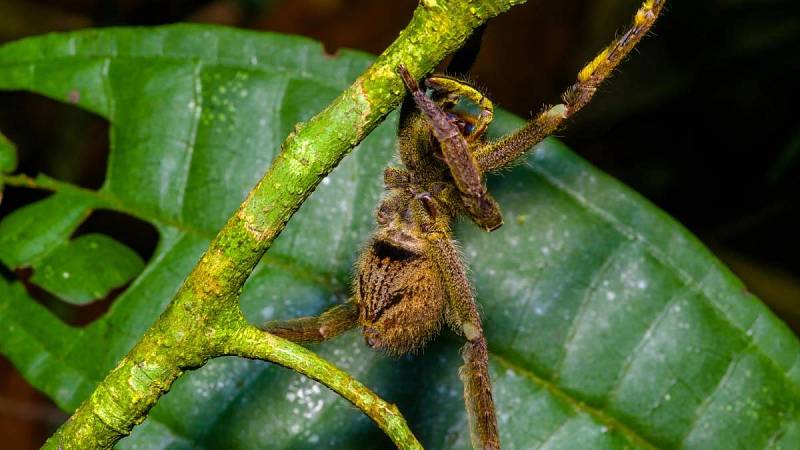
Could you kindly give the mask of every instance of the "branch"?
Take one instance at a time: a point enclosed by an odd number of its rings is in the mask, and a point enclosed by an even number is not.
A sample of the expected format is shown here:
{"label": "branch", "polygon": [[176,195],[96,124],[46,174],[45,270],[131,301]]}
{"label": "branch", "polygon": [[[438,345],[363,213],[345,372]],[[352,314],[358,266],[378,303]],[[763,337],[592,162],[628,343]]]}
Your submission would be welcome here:
{"label": "branch", "polygon": [[349,401],[370,417],[392,440],[399,449],[423,449],[411,432],[396,406],[386,402],[365,386],[325,360],[319,358],[312,352],[298,345],[289,343],[278,337],[265,332],[245,322],[234,339],[230,340],[226,354],[268,361],[290,368],[312,379],[320,382]]}
{"label": "branch", "polygon": [[[374,401],[374,394],[317,356],[287,341],[261,334],[256,338],[248,328],[243,329],[237,298],[244,282],[290,218],[318,184],[348,152],[381,122],[384,117],[400,103],[405,92],[395,69],[402,62],[417,79],[428,72],[447,55],[457,49],[470,35],[473,29],[524,0],[422,0],[408,26],[372,66],[326,108],[305,124],[299,124],[282,145],[282,151],[269,170],[218,234],[162,315],[71,417],[44,445],[50,448],[109,449],[143,420],[159,398],[184,371],[202,366],[208,360],[234,350],[245,356],[273,361],[321,381],[359,406],[400,445],[419,446],[396,409]],[[243,347],[244,343],[254,346],[250,350]]]}

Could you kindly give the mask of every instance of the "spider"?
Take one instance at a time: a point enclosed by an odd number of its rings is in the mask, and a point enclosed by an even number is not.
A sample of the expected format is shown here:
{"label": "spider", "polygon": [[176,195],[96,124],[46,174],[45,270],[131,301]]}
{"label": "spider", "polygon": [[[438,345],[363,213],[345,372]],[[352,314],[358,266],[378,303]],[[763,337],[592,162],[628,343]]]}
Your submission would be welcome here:
{"label": "spider", "polygon": [[451,230],[451,224],[458,215],[465,215],[486,231],[496,230],[503,222],[498,206],[483,184],[483,175],[506,167],[558,128],[591,100],[598,87],[650,29],[663,8],[665,0],[646,0],[637,12],[629,29],[603,50],[578,73],[577,81],[562,95],[563,103],[543,109],[540,114],[514,133],[495,141],[486,140],[485,132],[493,117],[493,103],[473,86],[452,76],[434,75],[425,78],[423,90],[402,64],[396,69],[409,93],[401,108],[398,136],[400,158],[404,168],[388,167],[384,173],[385,194],[376,211],[377,230],[366,243],[359,258],[353,282],[353,297],[318,316],[271,322],[264,327],[267,331],[296,342],[322,342],[355,327],[360,326],[367,345],[395,356],[417,350],[436,335],[444,323],[467,340],[462,349],[464,364],[460,370],[473,447],[477,449],[500,449],[500,443],[488,368],[488,350],[477,305]]}

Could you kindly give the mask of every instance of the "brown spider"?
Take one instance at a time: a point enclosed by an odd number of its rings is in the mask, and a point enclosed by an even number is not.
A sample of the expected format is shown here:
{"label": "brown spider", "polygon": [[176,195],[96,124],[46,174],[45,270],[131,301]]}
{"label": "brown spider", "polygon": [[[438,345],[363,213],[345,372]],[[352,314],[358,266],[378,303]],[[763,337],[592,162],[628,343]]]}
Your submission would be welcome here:
{"label": "brown spider", "polygon": [[481,92],[463,81],[446,76],[434,75],[425,80],[426,94],[401,64],[397,70],[410,94],[402,106],[398,133],[399,154],[405,169],[387,167],[384,173],[386,193],[376,212],[378,228],[364,248],[358,262],[351,300],[328,310],[322,315],[266,324],[267,331],[297,342],[318,342],[332,338],[359,325],[369,346],[396,355],[417,350],[438,333],[444,321],[467,341],[462,350],[465,365],[460,369],[473,446],[477,449],[499,449],[500,445],[488,369],[488,350],[472,289],[452,236],[451,225],[457,215],[466,215],[487,232],[497,229],[503,223],[497,204],[483,185],[483,174],[506,167],[540,141],[558,129],[561,124],[588,103],[601,83],[649,30],[662,10],[666,0],[646,0],[636,13],[632,26],[579,72],[576,82],[563,95],[563,103],[548,108],[517,131],[496,141],[486,141],[485,132],[493,117],[493,104]]}

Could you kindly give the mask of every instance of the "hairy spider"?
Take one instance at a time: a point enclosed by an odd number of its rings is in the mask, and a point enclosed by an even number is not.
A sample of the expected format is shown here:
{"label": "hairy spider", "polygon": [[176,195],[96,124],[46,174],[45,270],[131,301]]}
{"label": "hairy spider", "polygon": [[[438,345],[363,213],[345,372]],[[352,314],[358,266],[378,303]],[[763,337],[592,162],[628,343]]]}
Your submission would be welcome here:
{"label": "hairy spider", "polygon": [[405,168],[387,168],[384,173],[386,193],[376,210],[377,230],[366,244],[358,261],[351,300],[328,310],[320,316],[268,323],[265,328],[272,333],[297,342],[320,342],[360,325],[367,345],[397,356],[418,349],[435,336],[444,322],[467,340],[462,350],[464,364],[460,370],[473,445],[477,449],[498,449],[500,445],[488,369],[488,350],[472,289],[452,235],[451,224],[458,215],[466,215],[486,231],[496,230],[503,222],[498,207],[483,183],[483,175],[507,166],[556,129],[590,101],[597,88],[648,31],[662,10],[666,0],[646,0],[637,12],[631,27],[600,53],[579,72],[577,80],[563,95],[563,103],[547,108],[519,130],[496,141],[487,141],[485,132],[493,117],[493,103],[474,87],[453,77],[434,75],[424,80],[425,91],[401,64],[397,70],[410,94],[402,105],[398,137],[400,158]]}

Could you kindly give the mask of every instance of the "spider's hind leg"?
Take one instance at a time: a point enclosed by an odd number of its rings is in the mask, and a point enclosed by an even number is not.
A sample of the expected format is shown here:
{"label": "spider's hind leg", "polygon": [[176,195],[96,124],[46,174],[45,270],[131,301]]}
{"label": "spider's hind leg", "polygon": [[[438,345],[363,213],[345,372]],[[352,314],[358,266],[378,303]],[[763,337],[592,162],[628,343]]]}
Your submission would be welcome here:
{"label": "spider's hind leg", "polygon": [[546,109],[520,129],[508,136],[484,146],[476,152],[475,156],[482,171],[493,171],[503,168],[525,153],[534,145],[557,130],[565,120],[569,118],[589,103],[601,83],[609,77],[614,70],[637,44],[649,31],[663,9],[666,0],[645,0],[636,13],[632,24],[624,33],[603,50],[578,73],[577,81],[562,95],[563,103]]}
{"label": "spider's hind leg", "polygon": [[358,309],[353,299],[333,307],[324,312],[320,316],[310,317],[303,317],[282,321],[271,321],[260,327],[265,331],[296,343],[318,343],[335,337],[355,327],[358,320]]}
{"label": "spider's hind leg", "polygon": [[462,348],[464,364],[460,369],[459,375],[464,385],[464,397],[469,420],[472,444],[475,449],[494,450],[500,448],[498,429],[489,375],[488,350],[481,323],[481,319],[466,272],[455,245],[447,235],[432,240],[431,257],[436,261],[442,275],[449,299],[447,315],[448,324],[459,334],[463,334],[467,341]]}

